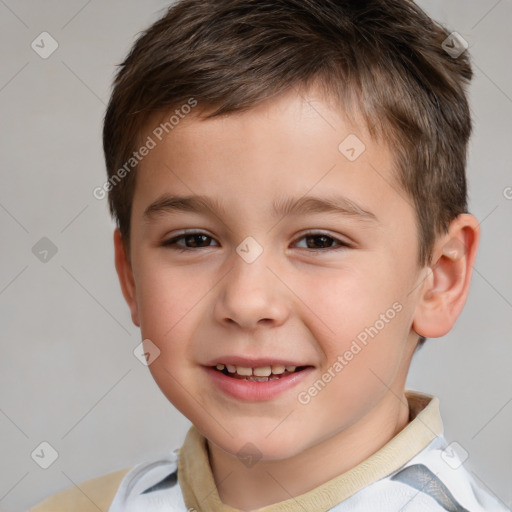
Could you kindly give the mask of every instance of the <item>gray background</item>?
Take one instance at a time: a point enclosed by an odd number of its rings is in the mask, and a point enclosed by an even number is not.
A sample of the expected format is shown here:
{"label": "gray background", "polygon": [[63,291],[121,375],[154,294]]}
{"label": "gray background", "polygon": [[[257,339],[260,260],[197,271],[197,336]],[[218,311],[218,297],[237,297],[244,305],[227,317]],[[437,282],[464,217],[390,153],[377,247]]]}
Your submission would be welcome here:
{"label": "gray background", "polygon": [[[2,258],[0,270],[0,310],[1,314],[0,403],[0,510],[21,511],[48,495],[92,477],[135,464],[181,444],[189,424],[163,397],[146,368],[131,353],[140,341],[139,331],[133,326],[114,271],[112,238],[113,224],[108,215],[106,200],[95,200],[91,191],[106,180],[101,145],[101,125],[114,71],[139,32],[163,14],[167,1],[26,1],[0,0],[0,64],[1,160],[0,219]],[[427,12],[461,34],[469,42],[475,73],[470,95],[475,124],[469,157],[470,209],[482,223],[483,234],[468,304],[452,332],[443,339],[429,341],[413,361],[407,387],[439,396],[447,440],[457,442],[470,456],[464,464],[480,483],[512,507],[512,390],[511,381],[512,273],[511,198],[512,96],[510,63],[512,0],[461,0],[446,2],[440,0],[420,2]],[[43,440],[49,442],[60,455],[48,469],[42,469],[30,456]],[[30,46],[42,31],[48,31],[60,46],[48,59],[42,59]],[[45,264],[31,250],[43,236],[51,240],[58,250]]]}

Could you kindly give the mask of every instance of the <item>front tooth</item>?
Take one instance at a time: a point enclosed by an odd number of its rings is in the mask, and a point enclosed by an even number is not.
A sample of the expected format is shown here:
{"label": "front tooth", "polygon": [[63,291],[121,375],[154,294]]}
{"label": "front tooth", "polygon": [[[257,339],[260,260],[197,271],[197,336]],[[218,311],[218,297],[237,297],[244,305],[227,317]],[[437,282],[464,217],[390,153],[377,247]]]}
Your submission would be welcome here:
{"label": "front tooth", "polygon": [[283,365],[272,365],[271,369],[273,374],[278,375],[284,373],[285,369],[285,366]]}
{"label": "front tooth", "polygon": [[238,375],[245,376],[251,376],[252,374],[252,368],[243,367],[239,366],[236,366],[236,371]]}
{"label": "front tooth", "polygon": [[217,364],[216,367],[217,370],[223,370],[225,368],[223,364]]}
{"label": "front tooth", "polygon": [[267,377],[271,375],[272,371],[271,367],[270,366],[266,366],[264,367],[260,367],[254,368],[253,373],[255,376],[262,377]]}
{"label": "front tooth", "polygon": [[233,365],[231,365],[227,364],[226,366],[229,373],[236,373],[236,367]]}
{"label": "front tooth", "polygon": [[296,366],[287,366],[286,369],[289,372],[294,372],[296,368]]}

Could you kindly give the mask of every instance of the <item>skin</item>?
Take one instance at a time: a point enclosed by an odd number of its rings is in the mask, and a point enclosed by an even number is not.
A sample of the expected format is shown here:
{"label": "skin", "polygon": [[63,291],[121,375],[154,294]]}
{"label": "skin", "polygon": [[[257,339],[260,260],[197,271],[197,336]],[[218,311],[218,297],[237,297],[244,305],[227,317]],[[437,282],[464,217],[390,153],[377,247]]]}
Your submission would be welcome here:
{"label": "skin", "polygon": [[[126,254],[119,230],[114,233],[116,268],[134,323],[141,328],[142,339],[150,339],[161,352],[149,369],[164,394],[207,438],[210,462],[220,498],[224,503],[242,510],[252,510],[302,494],[348,470],[376,452],[408,424],[409,411],[403,388],[418,336],[437,337],[449,331],[465,303],[479,237],[478,222],[470,215],[461,215],[452,222],[448,232],[437,238],[431,266],[418,265],[418,238],[415,210],[396,182],[391,150],[371,138],[362,126],[350,124],[339,109],[313,89],[306,95],[293,90],[244,112],[203,121],[190,113],[144,158],[139,167],[132,211],[130,253]],[[214,386],[202,365],[225,354],[290,359],[315,367],[301,384],[266,402],[246,402],[227,396]],[[376,221],[339,213],[306,213],[274,217],[270,211],[273,200],[309,196],[324,198],[336,194],[347,198],[375,216]],[[350,346],[352,341],[398,301],[402,310],[307,404],[299,403],[297,395],[317,381]],[[145,221],[144,210],[165,192],[178,195],[204,195],[222,202],[226,212],[167,212]],[[337,147],[352,132],[366,145],[366,150],[351,163]],[[248,264],[235,250],[248,235],[254,238],[264,250],[254,262]],[[247,468],[236,454],[249,441],[260,451],[261,460]],[[187,246],[185,238],[172,247],[161,244],[181,234],[184,228],[202,232],[210,239],[188,239],[188,252],[176,251]],[[144,138],[158,125],[161,115],[149,121]],[[313,229],[331,238],[326,239],[303,236]]]}

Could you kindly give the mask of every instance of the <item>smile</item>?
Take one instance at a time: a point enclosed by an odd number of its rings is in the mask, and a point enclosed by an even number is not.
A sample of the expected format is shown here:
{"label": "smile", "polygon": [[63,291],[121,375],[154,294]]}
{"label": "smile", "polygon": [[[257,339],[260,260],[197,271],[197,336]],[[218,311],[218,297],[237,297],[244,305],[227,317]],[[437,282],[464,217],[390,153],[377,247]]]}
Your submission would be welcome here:
{"label": "smile", "polygon": [[273,380],[277,380],[287,376],[293,373],[299,372],[305,369],[305,366],[285,366],[280,364],[254,367],[254,368],[229,364],[216,364],[213,368],[227,376],[236,379],[257,382],[267,382]]}
{"label": "smile", "polygon": [[272,400],[303,383],[308,379],[308,375],[316,370],[312,365],[295,364],[291,361],[262,359],[251,359],[229,356],[210,361],[204,368],[213,387],[223,394],[242,401],[257,402]]}

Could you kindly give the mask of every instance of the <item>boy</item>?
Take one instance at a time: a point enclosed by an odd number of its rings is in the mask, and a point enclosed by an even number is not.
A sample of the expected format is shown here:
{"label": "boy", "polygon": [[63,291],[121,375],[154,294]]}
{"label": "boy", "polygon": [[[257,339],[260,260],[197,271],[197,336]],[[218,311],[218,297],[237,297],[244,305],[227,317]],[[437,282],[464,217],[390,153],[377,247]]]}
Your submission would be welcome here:
{"label": "boy", "polygon": [[135,325],[140,326],[149,369],[165,396],[193,423],[181,450],[93,482],[89,502],[105,503],[111,511],[369,511],[463,511],[506,510],[496,499],[477,486],[443,436],[437,398],[404,389],[413,352],[428,337],[439,337],[449,332],[466,301],[479,238],[478,220],[467,213],[465,175],[466,147],[472,126],[465,88],[472,75],[467,53],[456,51],[462,43],[407,0],[336,1],[332,0],[182,0],[138,39],[117,75],[104,126],[104,147],[109,179],[104,188],[118,225],[114,235],[116,270]]}

